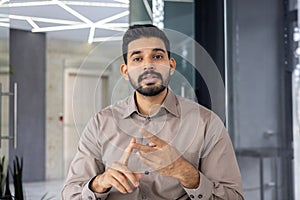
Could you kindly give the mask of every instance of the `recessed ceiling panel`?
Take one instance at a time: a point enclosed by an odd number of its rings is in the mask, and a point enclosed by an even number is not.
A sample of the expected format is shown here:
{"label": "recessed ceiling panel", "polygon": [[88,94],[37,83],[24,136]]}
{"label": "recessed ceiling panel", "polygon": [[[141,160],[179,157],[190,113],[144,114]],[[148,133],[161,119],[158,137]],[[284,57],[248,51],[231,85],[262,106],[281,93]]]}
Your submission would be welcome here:
{"label": "recessed ceiling panel", "polygon": [[117,31],[108,30],[102,29],[97,29],[95,32],[95,37],[105,37],[118,36],[123,34],[123,32]]}
{"label": "recessed ceiling panel", "polygon": [[61,19],[75,21],[80,21],[79,19],[62,8],[56,5],[50,5],[46,6],[42,6],[22,7],[14,7],[10,8],[10,11],[9,11],[11,15],[19,15],[24,16],[39,17],[44,18]]}
{"label": "recessed ceiling panel", "polygon": [[48,38],[52,38],[68,40],[79,41],[88,41],[89,31],[90,30],[85,29],[81,29],[79,30],[66,30],[62,32],[63,31],[52,32],[48,32],[46,33]]}
{"label": "recessed ceiling panel", "polygon": [[[123,12],[128,11],[128,8],[106,7],[100,7],[82,6],[70,6],[70,7],[84,16],[89,19],[93,22],[96,22],[102,20],[106,18],[111,17],[118,14]],[[124,16],[122,17],[125,17],[127,19],[129,18]],[[126,16],[128,16],[127,14]],[[122,18],[121,16],[120,18]],[[126,22],[128,22],[127,20]]]}
{"label": "recessed ceiling panel", "polygon": [[[9,10],[10,22],[10,27],[18,29],[29,30],[33,32],[46,32],[48,36],[69,39],[73,39],[77,38],[80,40],[85,40],[89,42],[95,42],[94,37],[105,37],[119,33],[122,33],[128,26],[129,4],[129,0],[90,0],[86,1],[80,0],[65,1],[57,0],[37,0],[27,1],[13,0],[5,2],[2,0],[0,3],[0,19],[7,17],[5,11]],[[3,26],[6,25],[2,23]]]}

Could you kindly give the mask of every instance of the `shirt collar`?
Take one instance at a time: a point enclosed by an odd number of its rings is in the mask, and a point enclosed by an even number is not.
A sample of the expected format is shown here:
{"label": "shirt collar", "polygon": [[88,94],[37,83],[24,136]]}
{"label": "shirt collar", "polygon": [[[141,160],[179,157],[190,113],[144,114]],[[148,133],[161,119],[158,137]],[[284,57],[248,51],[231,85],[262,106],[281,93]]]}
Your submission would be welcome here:
{"label": "shirt collar", "polygon": [[180,116],[179,109],[178,110],[179,106],[179,103],[176,96],[170,88],[168,88],[168,93],[162,105],[162,107],[163,107],[169,112],[175,116],[178,117]]}
{"label": "shirt collar", "polygon": [[[167,111],[177,117],[181,116],[178,110],[178,104],[179,104],[176,96],[171,89],[168,89],[168,93],[161,107],[166,109]],[[128,117],[135,112],[138,113],[138,111],[135,100],[135,94],[128,98],[128,106],[123,116],[124,119]]]}
{"label": "shirt collar", "polygon": [[131,96],[128,99],[128,101],[127,106],[128,106],[124,113],[123,117],[124,119],[128,117],[133,113],[135,112],[138,113],[138,111],[135,101],[135,94]]}

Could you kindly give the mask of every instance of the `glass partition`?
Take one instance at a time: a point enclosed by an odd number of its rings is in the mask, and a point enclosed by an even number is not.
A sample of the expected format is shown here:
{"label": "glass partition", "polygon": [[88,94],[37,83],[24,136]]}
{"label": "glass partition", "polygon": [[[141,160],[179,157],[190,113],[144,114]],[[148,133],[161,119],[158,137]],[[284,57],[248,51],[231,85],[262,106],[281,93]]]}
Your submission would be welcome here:
{"label": "glass partition", "polygon": [[294,47],[290,41],[293,30],[295,16],[296,0],[282,2],[269,0],[263,1],[255,0],[251,1],[225,0],[226,10],[225,17],[226,28],[225,35],[226,45],[227,102],[229,129],[234,135],[234,142],[243,180],[245,199],[293,199],[293,178],[291,164],[292,160],[291,95],[291,73],[293,60],[289,57],[295,53],[289,51]]}
{"label": "glass partition", "polygon": [[297,21],[294,21],[292,25],[293,31],[293,39],[295,46],[292,50],[294,50],[293,67],[294,68],[292,77],[292,81],[293,107],[293,136],[294,158],[293,162],[294,166],[294,192],[295,200],[300,200],[300,17],[299,19],[300,13],[299,11],[300,7],[300,2],[295,0],[294,0],[290,2],[290,6],[291,10],[296,10],[298,15],[297,17]]}

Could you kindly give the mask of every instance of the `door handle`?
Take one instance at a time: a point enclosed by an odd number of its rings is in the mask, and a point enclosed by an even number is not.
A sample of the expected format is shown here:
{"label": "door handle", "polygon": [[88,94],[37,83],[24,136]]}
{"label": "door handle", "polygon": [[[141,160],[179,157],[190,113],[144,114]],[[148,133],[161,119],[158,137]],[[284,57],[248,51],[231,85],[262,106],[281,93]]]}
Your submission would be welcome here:
{"label": "door handle", "polygon": [[13,134],[14,149],[18,148],[17,147],[18,136],[17,131],[17,112],[18,114],[17,109],[17,101],[18,97],[17,93],[18,95],[17,90],[18,92],[17,87],[18,86],[16,82],[14,84],[14,133],[13,131],[14,136]]}

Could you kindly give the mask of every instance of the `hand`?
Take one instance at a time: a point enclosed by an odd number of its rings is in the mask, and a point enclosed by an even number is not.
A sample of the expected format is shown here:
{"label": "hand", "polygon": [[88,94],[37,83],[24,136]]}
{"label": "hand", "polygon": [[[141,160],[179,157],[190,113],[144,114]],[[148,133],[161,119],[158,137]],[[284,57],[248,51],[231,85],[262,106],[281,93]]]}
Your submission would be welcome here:
{"label": "hand", "polygon": [[137,154],[142,161],[153,169],[159,172],[160,174],[178,179],[184,187],[189,188],[197,188],[199,184],[199,173],[197,169],[182,157],[180,153],[177,149],[158,137],[143,129],[139,131],[148,138],[152,142],[148,145],[144,145],[136,143],[133,144],[133,148],[140,150]]}
{"label": "hand", "polygon": [[119,192],[124,193],[131,193],[132,191],[131,184],[130,186],[129,180],[136,188],[139,184],[139,182],[138,182],[142,175],[141,173],[134,173],[127,167],[129,158],[131,154],[133,149],[133,145],[137,142],[135,138],[133,138],[128,145],[119,161],[113,163],[111,167],[107,169],[104,173],[97,176],[93,181],[91,185],[91,188],[94,192],[101,193],[105,192],[112,187],[116,188]]}

